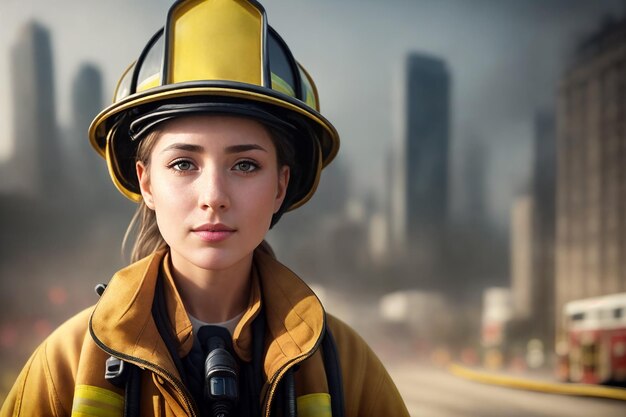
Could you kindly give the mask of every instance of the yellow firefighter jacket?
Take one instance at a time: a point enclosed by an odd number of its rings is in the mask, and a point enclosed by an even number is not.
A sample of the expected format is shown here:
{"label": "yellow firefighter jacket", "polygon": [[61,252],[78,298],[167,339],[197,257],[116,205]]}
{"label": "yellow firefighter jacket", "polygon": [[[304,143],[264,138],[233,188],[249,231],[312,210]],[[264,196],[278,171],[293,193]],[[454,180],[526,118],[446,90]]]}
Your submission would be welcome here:
{"label": "yellow firefighter jacket", "polygon": [[[196,416],[192,400],[182,384],[178,371],[156,327],[151,311],[159,268],[167,269],[166,250],[158,252],[116,273],[98,303],[65,322],[41,344],[28,361],[2,407],[0,417],[17,416],[87,416],[114,417],[123,415],[124,390],[114,386],[104,378],[106,360],[111,354],[141,367],[141,391],[140,408],[142,416]],[[262,390],[262,413],[268,417],[276,394],[276,386],[288,369],[296,365],[295,382],[299,417],[318,416],[331,417],[327,380],[319,346],[326,325],[330,328],[336,343],[343,376],[343,386],[346,417],[369,416],[409,416],[406,408],[393,382],[383,366],[363,340],[348,326],[325,312],[317,298],[307,285],[266,251],[258,249],[254,253],[251,296],[248,307],[233,333],[233,348],[241,360],[250,361],[252,340],[251,323],[263,304],[267,322],[264,361],[265,384]],[[187,355],[193,344],[192,327],[170,274],[164,273],[163,285],[169,319],[180,357]]]}

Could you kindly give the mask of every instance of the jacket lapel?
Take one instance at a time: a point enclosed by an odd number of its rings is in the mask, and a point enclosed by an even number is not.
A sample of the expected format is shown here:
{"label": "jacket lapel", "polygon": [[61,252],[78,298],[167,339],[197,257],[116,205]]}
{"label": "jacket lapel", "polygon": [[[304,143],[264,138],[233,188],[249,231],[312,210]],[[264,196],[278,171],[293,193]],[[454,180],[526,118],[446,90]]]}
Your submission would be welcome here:
{"label": "jacket lapel", "polygon": [[[90,328],[95,341],[107,350],[139,365],[152,364],[178,377],[178,372],[162,339],[152,317],[152,306],[158,274],[165,255],[165,250],[161,250],[115,274],[94,310],[90,322]],[[172,284],[165,280],[166,297],[170,300],[168,306],[170,321],[175,324],[173,328],[182,350],[191,348],[191,325],[186,315],[182,315],[184,308],[178,296],[172,298]]]}

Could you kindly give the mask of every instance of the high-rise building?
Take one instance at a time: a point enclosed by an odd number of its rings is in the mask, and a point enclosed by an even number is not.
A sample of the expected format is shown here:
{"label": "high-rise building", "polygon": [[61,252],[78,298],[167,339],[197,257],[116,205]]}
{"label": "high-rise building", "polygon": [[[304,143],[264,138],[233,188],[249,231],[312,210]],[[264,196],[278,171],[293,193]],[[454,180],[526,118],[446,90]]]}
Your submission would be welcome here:
{"label": "high-rise building", "polygon": [[534,202],[532,196],[525,194],[516,198],[512,206],[511,219],[511,281],[513,310],[516,317],[521,320],[529,320],[533,312],[531,307],[533,307],[532,298],[534,291],[535,283],[533,279],[532,260],[533,231],[532,226],[534,214]]}
{"label": "high-rise building", "polygon": [[487,168],[489,161],[489,148],[481,141],[473,138],[467,142],[464,154],[463,169],[463,186],[461,191],[464,195],[465,221],[471,224],[475,229],[477,234],[485,234],[488,227],[487,190]]}
{"label": "high-rise building", "polygon": [[403,105],[404,119],[401,123],[402,127],[402,142],[393,152],[390,174],[394,190],[391,191],[390,223],[392,241],[411,248],[417,257],[422,253],[435,254],[439,249],[447,219],[448,207],[448,166],[450,107],[450,77],[445,62],[438,58],[418,53],[412,53],[407,58],[404,69]]}
{"label": "high-rise building", "polygon": [[444,62],[440,59],[420,54],[410,54],[407,60],[406,135],[406,186],[407,225],[409,240],[415,242],[420,246],[424,243],[433,242],[440,235],[447,219],[448,205],[448,170],[450,86],[449,74]]}
{"label": "high-rise building", "polygon": [[103,107],[103,91],[101,71],[93,64],[87,63],[80,66],[77,74],[72,83],[72,110],[73,122],[82,137],[81,138],[79,146],[92,152],[91,146],[89,146],[87,135],[87,131],[91,122]]}
{"label": "high-rise building", "polygon": [[460,171],[459,184],[454,196],[458,200],[457,209],[462,208],[455,214],[450,216],[446,230],[446,240],[443,253],[444,273],[443,280],[449,282],[446,291],[450,294],[454,294],[458,301],[477,302],[484,289],[490,287],[501,287],[509,284],[507,278],[510,274],[508,236],[499,233],[490,220],[488,206],[488,169],[490,162],[489,148],[482,139],[474,134],[469,133],[461,140],[463,144],[458,166]]}
{"label": "high-rise building", "polygon": [[536,114],[534,125],[534,151],[532,193],[533,197],[532,236],[532,275],[534,283],[531,296],[532,310],[531,319],[533,323],[531,336],[540,338],[551,350],[554,338],[554,322],[555,318],[554,305],[555,259],[554,255],[555,233],[555,174],[556,170],[555,141],[555,122],[553,112],[542,111]]}
{"label": "high-rise building", "polygon": [[626,70],[626,19],[604,27],[581,45],[575,60],[563,77],[559,86],[557,111],[556,238],[556,280],[555,287],[557,323],[561,323],[560,316],[565,303],[572,300],[626,291],[626,163]]}
{"label": "high-rise building", "polygon": [[58,191],[62,162],[57,130],[55,100],[53,59],[49,31],[38,22],[29,22],[22,27],[19,33],[17,42],[13,46],[11,56],[11,82],[13,90],[14,126],[13,138],[14,142],[14,152],[10,162],[11,170],[16,177],[14,181],[17,191],[34,198],[54,196]]}
{"label": "high-rise building", "polygon": [[114,201],[118,197],[108,177],[105,161],[97,154],[89,143],[88,130],[91,122],[103,107],[103,95],[102,76],[100,71],[94,64],[83,64],[79,69],[73,81],[71,90],[72,126],[66,140],[67,153],[72,161],[70,165],[71,169],[74,173],[80,172],[80,175],[72,175],[68,172],[72,185],[84,196],[84,200],[105,200]]}

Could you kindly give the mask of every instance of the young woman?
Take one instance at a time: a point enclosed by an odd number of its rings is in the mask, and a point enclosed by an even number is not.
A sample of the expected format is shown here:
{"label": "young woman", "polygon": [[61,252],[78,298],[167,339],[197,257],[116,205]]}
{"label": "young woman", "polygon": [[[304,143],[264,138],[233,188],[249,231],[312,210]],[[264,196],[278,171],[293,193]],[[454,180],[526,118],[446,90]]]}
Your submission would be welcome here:
{"label": "young woman", "polygon": [[126,196],[138,202],[138,234],[133,251],[134,263],[116,274],[105,288],[97,305],[78,314],[55,331],[30,358],[2,408],[1,416],[331,416],[409,415],[385,368],[356,333],[325,311],[316,296],[297,276],[277,261],[263,237],[284,212],[306,203],[316,188],[321,169],[334,158],[340,142],[333,126],[319,114],[315,84],[267,22],[262,8],[256,1],[216,0],[189,0],[176,2],[170,10],[165,27],[152,38],[136,62],[122,75],[113,104],[96,117],[89,131],[92,144],[105,158],[115,186]]}

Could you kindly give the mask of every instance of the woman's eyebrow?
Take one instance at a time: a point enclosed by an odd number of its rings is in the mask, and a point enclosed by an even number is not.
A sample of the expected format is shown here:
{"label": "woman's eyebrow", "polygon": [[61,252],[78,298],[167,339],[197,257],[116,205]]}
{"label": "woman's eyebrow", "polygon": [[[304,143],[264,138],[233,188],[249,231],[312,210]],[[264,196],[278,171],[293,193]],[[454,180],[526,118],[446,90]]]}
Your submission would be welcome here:
{"label": "woman's eyebrow", "polygon": [[180,150],[192,152],[199,153],[204,151],[204,147],[198,145],[183,143],[175,143],[170,145],[163,149],[161,153],[164,153],[171,150]]}
{"label": "woman's eyebrow", "polygon": [[267,150],[261,146],[257,144],[241,144],[239,145],[232,145],[225,148],[225,152],[230,154],[234,153],[238,153],[245,152],[251,150],[260,150],[264,152],[267,152]]}
{"label": "woman's eyebrow", "polygon": [[[160,152],[163,153],[173,150],[180,150],[198,153],[204,152],[205,148],[203,146],[199,145],[184,143],[175,143],[168,146]],[[229,154],[238,153],[244,152],[252,150],[259,150],[267,153],[267,150],[261,146],[257,144],[241,144],[239,145],[232,145],[225,148],[225,152]]]}

